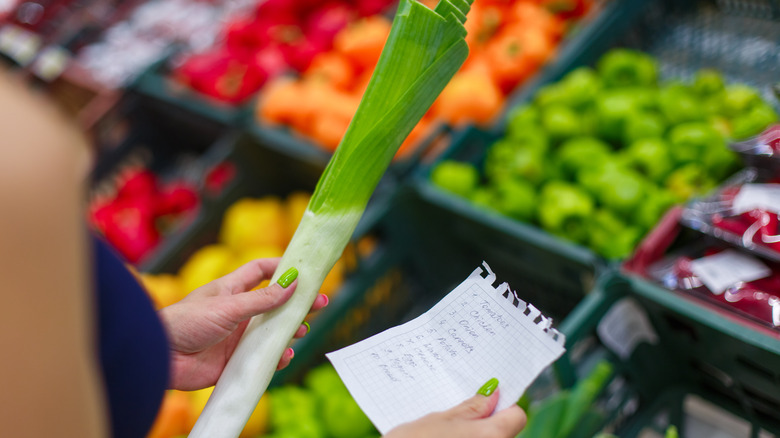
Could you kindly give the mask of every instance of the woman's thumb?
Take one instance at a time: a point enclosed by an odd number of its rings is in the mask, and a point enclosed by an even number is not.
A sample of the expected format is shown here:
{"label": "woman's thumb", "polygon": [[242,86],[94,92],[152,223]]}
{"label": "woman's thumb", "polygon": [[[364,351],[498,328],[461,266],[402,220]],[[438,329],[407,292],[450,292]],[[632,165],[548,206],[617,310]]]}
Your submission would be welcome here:
{"label": "woman's thumb", "polygon": [[488,381],[478,390],[477,394],[451,409],[450,412],[454,417],[466,419],[476,419],[485,418],[491,415],[495,408],[498,401],[498,380],[494,378]]}

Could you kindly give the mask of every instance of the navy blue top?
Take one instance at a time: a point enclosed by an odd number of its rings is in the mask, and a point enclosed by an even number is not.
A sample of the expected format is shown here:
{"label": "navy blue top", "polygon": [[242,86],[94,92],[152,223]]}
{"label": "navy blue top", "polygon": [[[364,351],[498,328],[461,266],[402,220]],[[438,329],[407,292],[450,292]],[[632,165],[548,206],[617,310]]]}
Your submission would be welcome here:
{"label": "navy blue top", "polygon": [[93,237],[94,276],[97,295],[99,356],[102,368],[110,413],[112,436],[116,438],[142,438],[146,436],[158,412],[169,378],[169,355],[168,344],[164,329],[149,297],[115,252],[99,238]]}

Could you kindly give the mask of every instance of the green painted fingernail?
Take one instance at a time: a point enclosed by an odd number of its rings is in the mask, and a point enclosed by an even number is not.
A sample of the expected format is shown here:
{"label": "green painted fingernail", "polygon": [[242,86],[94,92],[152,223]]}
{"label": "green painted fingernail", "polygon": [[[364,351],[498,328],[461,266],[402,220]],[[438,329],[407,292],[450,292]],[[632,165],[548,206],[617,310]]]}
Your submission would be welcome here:
{"label": "green painted fingernail", "polygon": [[483,385],[476,393],[486,396],[490,396],[497,388],[499,383],[497,378],[492,378]]}
{"label": "green painted fingernail", "polygon": [[310,324],[308,322],[304,321],[303,323],[306,327],[307,328],[306,333],[308,333],[311,329]]}
{"label": "green painted fingernail", "polygon": [[285,273],[281,275],[277,282],[281,287],[286,288],[297,278],[298,274],[298,270],[294,267],[290,267]]}

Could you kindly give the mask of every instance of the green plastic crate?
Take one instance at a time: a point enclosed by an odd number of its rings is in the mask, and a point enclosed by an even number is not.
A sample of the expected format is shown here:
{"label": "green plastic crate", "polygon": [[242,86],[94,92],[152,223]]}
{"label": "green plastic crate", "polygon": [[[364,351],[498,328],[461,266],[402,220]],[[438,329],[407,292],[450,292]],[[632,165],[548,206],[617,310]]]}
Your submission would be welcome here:
{"label": "green plastic crate", "polygon": [[[595,355],[607,358],[616,365],[617,375],[625,386],[612,402],[610,428],[616,430],[618,436],[635,437],[646,427],[653,427],[651,420],[663,409],[670,410],[666,415],[678,420],[683,417],[680,410],[681,402],[687,394],[694,394],[741,418],[752,426],[751,436],[756,436],[761,429],[776,433],[780,432],[780,337],[758,332],[736,321],[723,318],[720,314],[703,308],[695,301],[641,280],[612,273],[601,278],[597,286],[558,328],[567,336],[567,352],[555,365],[562,386],[569,386],[576,382],[586,358]],[[625,357],[611,352],[597,334],[597,327],[613,305],[624,299],[632,299],[646,316],[657,336],[657,343],[641,342]],[[627,320],[634,323],[637,317]]]}
{"label": "green plastic crate", "polygon": [[231,127],[238,127],[243,119],[251,112],[253,97],[250,102],[237,105],[221,102],[196,92],[182,84],[178,83],[167,74],[165,66],[170,58],[166,58],[160,62],[152,65],[129,86],[133,91],[157,100],[162,104],[167,104],[213,120]]}
{"label": "green plastic crate", "polygon": [[94,127],[91,133],[97,157],[90,176],[91,181],[95,183],[114,173],[127,157],[139,149],[145,149],[148,156],[148,163],[153,171],[162,172],[176,164],[177,157],[188,154],[201,157],[226,131],[223,126],[207,118],[195,116],[182,111],[170,111],[166,108],[162,108],[154,101],[133,93],[127,93],[112,111]]}

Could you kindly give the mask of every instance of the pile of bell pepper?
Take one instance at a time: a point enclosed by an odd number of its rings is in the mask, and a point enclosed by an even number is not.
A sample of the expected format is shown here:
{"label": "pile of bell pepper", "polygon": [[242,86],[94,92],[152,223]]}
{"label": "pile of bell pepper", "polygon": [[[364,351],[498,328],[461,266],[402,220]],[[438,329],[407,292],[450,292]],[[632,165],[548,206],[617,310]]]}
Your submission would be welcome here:
{"label": "pile of bell pepper", "polygon": [[287,385],[271,389],[269,393],[271,401],[270,420],[270,433],[264,436],[271,438],[360,438],[379,437],[379,434],[351,396],[333,367],[327,363],[310,370],[304,378],[303,385]]}
{"label": "pile of bell pepper", "polygon": [[[550,60],[568,29],[592,8],[592,0],[535,1],[525,0],[502,1],[487,0],[473,3],[466,22],[470,55],[463,67],[452,79],[429,111],[412,132],[399,151],[399,156],[428,133],[435,123],[458,125],[473,122],[487,125],[499,114],[509,93],[528,79]],[[337,146],[357,108],[389,33],[390,21],[382,16],[373,16],[352,23],[335,35],[332,49],[314,56],[308,68],[297,79],[281,78],[266,85],[258,102],[256,115],[259,122],[287,126],[327,150],[332,151]],[[434,7],[437,1],[422,1]]]}
{"label": "pile of bell pepper", "polygon": [[162,183],[154,173],[142,167],[134,167],[125,170],[119,174],[109,194],[98,195],[91,201],[88,216],[91,224],[129,263],[136,263],[140,261],[158,246],[163,236],[185,217],[192,217],[200,202],[199,194],[193,185],[183,180]]}
{"label": "pile of bell pepper", "polygon": [[256,93],[266,81],[289,71],[301,72],[307,69],[315,56],[330,49],[334,37],[339,30],[357,18],[376,14],[383,11],[391,4],[391,0],[334,0],[326,2],[307,0],[266,0],[259,3],[252,14],[235,18],[226,25],[223,38],[219,44],[207,51],[189,56],[175,69],[173,76],[181,83],[215,100],[231,104],[241,103]]}
{"label": "pile of bell pepper", "polygon": [[578,244],[585,245],[606,258],[618,260],[630,254],[640,239],[672,205],[706,193],[740,167],[739,156],[728,147],[728,142],[756,134],[779,118],[770,104],[762,99],[756,89],[744,84],[727,84],[717,71],[702,69],[690,81],[674,80],[659,81],[658,61],[646,53],[627,49],[613,49],[601,57],[594,66],[575,69],[558,82],[541,87],[531,102],[514,109],[510,116],[504,137],[490,146],[481,168],[466,162],[443,161],[434,168],[430,179],[439,187],[469,199],[476,204],[518,220],[537,224],[551,233]]}

